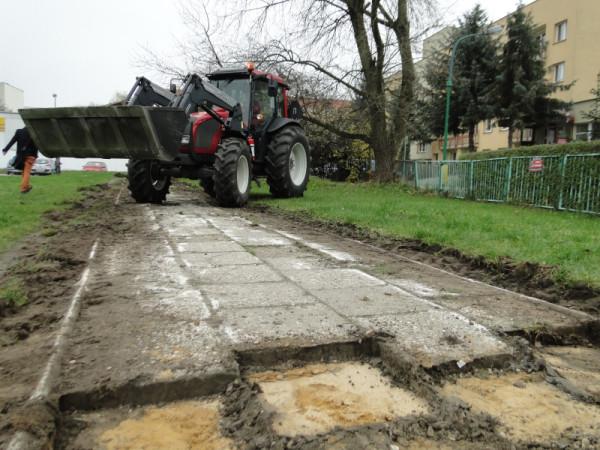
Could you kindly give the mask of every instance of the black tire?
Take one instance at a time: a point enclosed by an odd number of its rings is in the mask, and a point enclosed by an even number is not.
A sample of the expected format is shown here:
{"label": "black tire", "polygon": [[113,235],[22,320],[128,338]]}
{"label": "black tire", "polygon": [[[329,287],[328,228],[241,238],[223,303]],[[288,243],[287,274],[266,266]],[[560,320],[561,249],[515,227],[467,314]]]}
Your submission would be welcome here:
{"label": "black tire", "polygon": [[160,165],[157,161],[145,160],[129,160],[128,165],[128,177],[129,183],[128,187],[134,200],[139,203],[161,203],[165,200],[170,188],[171,182],[170,176],[166,175],[160,174]]}
{"label": "black tire", "polygon": [[222,206],[231,207],[240,207],[247,203],[249,196],[250,188],[250,184],[252,177],[252,160],[250,151],[247,144],[242,139],[236,138],[226,138],[221,141],[216,151],[215,172],[213,176],[216,201]]}
{"label": "black tire", "polygon": [[[309,180],[310,164],[310,147],[303,129],[297,126],[290,125],[276,132],[271,138],[265,160],[265,169],[271,194],[281,198],[296,197],[302,197]],[[294,166],[294,161],[301,161],[303,153],[304,163]]]}
{"label": "black tire", "polygon": [[200,180],[200,184],[206,194],[207,194],[214,199],[216,195],[215,191],[214,182],[213,178],[203,178],[201,179]]}

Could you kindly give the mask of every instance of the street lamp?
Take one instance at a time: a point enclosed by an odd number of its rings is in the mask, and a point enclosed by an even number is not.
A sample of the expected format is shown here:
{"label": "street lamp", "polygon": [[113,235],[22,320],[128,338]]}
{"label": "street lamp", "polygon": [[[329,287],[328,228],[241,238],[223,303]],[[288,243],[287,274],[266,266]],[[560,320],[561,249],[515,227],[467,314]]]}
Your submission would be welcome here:
{"label": "street lamp", "polygon": [[456,40],[453,47],[449,64],[448,77],[446,87],[446,101],[444,123],[443,161],[447,161],[449,118],[451,98],[453,83],[453,74],[457,50],[459,46],[464,40],[483,35],[493,35],[498,34],[502,31],[503,27],[499,25],[496,25],[478,33],[474,33],[463,36]]}
{"label": "street lamp", "polygon": [[[55,161],[55,172],[56,174],[60,174],[61,172],[61,164],[60,157],[57,157]],[[54,108],[56,108],[57,100],[57,95],[58,94],[54,93],[52,95],[54,102]]]}

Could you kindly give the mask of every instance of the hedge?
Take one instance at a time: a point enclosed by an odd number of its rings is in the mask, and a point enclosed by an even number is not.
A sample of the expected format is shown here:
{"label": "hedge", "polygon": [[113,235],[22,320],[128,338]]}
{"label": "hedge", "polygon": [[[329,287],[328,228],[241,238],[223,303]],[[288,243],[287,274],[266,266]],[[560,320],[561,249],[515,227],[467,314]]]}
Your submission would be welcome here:
{"label": "hedge", "polygon": [[562,144],[540,145],[521,147],[510,149],[502,149],[491,151],[485,151],[465,154],[460,157],[461,160],[483,160],[495,158],[500,158],[524,156],[552,156],[556,155],[600,153],[600,140],[589,142],[574,142],[567,144]]}

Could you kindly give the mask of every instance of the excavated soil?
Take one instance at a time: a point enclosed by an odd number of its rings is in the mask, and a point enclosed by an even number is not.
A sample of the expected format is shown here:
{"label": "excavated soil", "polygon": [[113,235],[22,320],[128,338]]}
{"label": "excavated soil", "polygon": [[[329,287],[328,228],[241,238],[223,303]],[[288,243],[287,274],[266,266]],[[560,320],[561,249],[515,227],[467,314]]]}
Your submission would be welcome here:
{"label": "excavated soil", "polygon": [[448,383],[441,390],[442,395],[449,397],[457,397],[472,407],[475,412],[488,414],[496,419],[500,424],[499,432],[510,439],[526,444],[555,444],[567,435],[571,440],[575,436],[580,436],[590,445],[600,442],[600,406],[578,401],[556,387],[546,382],[542,374],[511,373],[500,376],[492,376],[486,379],[476,377],[462,378],[453,383]]}
{"label": "excavated soil", "polygon": [[[251,205],[248,209],[251,215],[258,218],[267,213],[272,217],[281,219],[287,223],[293,223],[297,226],[329,233],[339,239],[340,236],[374,245],[392,254],[397,254],[444,269],[457,274],[492,284],[554,303],[578,309],[600,317],[600,289],[581,283],[566,284],[557,282],[553,277],[554,267],[531,262],[518,263],[507,257],[495,261],[489,260],[482,256],[467,255],[456,249],[439,245],[428,244],[420,240],[396,238],[380,234],[353,224],[317,219],[303,212],[290,212],[262,205]],[[265,219],[256,219],[263,222]]]}
{"label": "excavated soil", "polygon": [[600,350],[592,347],[558,347],[554,346],[545,348],[539,353],[556,372],[560,376],[569,382],[575,389],[588,396],[600,404]]}
{"label": "excavated soil", "polygon": [[228,450],[234,448],[232,441],[220,434],[219,423],[219,400],[206,400],[204,401],[183,401],[157,407],[151,406],[130,411],[124,410],[110,410],[72,417],[70,420],[92,425],[87,428],[67,447],[73,449],[132,450],[182,450],[193,449],[216,450]]}
{"label": "excavated soil", "polygon": [[354,363],[340,363],[336,364],[315,364],[283,372],[268,372],[251,375],[248,380],[258,384],[262,392],[260,398],[266,408],[270,407],[275,410],[274,429],[277,434],[284,436],[313,435],[329,431],[337,427],[346,428],[392,421],[400,417],[428,413],[428,403],[407,391],[394,386],[376,369],[366,364]]}

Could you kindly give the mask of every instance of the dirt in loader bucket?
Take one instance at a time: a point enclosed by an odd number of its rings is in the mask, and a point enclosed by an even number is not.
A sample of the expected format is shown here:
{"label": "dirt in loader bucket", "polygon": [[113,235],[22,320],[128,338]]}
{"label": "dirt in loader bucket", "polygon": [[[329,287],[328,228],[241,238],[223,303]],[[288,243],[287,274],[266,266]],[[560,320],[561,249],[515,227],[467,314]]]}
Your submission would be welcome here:
{"label": "dirt in loader bucket", "polygon": [[166,161],[171,161],[177,157],[182,136],[189,119],[183,110],[174,108],[137,106],[96,106],[92,107],[75,107],[23,109],[19,111],[34,141],[46,157],[109,158],[152,159]]}

